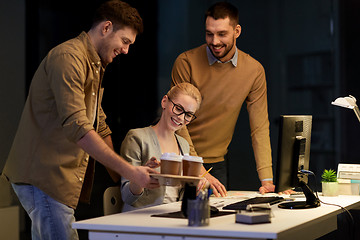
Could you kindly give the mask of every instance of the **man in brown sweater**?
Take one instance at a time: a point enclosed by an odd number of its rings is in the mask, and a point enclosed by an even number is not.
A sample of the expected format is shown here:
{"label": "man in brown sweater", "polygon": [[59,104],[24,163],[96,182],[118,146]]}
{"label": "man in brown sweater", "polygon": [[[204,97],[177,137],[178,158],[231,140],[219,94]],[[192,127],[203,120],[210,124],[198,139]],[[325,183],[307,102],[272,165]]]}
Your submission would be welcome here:
{"label": "man in brown sweater", "polygon": [[215,4],[209,8],[205,16],[206,38],[206,44],[180,54],[174,64],[172,72],[172,85],[182,82],[190,82],[200,90],[203,100],[201,107],[198,111],[198,118],[178,133],[190,142],[190,154],[204,157],[204,170],[213,167],[210,174],[206,175],[216,195],[225,195],[226,191],[223,184],[227,184],[226,173],[226,166],[224,159],[233,135],[238,116],[244,101],[246,101],[250,124],[252,141],[258,175],[261,182],[260,193],[270,192],[274,191],[272,166],[271,147],[270,143],[266,81],[264,69],[260,63],[253,58],[236,48],[236,39],[240,36],[241,27],[238,23],[238,9],[229,3],[222,2]]}

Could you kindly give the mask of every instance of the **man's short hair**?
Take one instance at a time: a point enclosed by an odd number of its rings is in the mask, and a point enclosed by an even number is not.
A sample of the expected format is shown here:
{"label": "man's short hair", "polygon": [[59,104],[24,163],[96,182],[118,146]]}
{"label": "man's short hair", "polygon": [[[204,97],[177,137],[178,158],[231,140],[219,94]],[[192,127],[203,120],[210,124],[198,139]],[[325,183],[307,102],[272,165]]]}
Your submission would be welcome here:
{"label": "man's short hair", "polygon": [[215,20],[220,19],[224,19],[227,17],[229,17],[230,21],[230,25],[231,23],[235,28],[239,21],[239,13],[237,8],[233,5],[227,2],[218,2],[211,6],[207,11],[205,15],[205,22],[207,18],[207,17],[211,17],[215,19]]}
{"label": "man's short hair", "polygon": [[132,28],[139,34],[143,32],[143,22],[137,10],[129,5],[130,4],[117,0],[111,0],[101,4],[99,8],[95,12],[93,19],[93,26],[94,26],[103,21],[111,21],[113,24],[114,32],[122,28],[127,26]]}

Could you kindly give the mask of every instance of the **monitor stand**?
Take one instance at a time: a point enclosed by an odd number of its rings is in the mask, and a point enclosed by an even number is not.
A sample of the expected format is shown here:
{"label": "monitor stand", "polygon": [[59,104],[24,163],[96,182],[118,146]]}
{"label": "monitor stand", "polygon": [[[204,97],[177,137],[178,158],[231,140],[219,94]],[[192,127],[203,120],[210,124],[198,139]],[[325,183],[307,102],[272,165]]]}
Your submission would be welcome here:
{"label": "monitor stand", "polygon": [[300,209],[315,208],[320,206],[320,201],[314,194],[306,183],[302,181],[300,181],[299,185],[302,189],[305,195],[306,199],[306,201],[298,201],[282,203],[278,205],[279,208],[290,209]]}

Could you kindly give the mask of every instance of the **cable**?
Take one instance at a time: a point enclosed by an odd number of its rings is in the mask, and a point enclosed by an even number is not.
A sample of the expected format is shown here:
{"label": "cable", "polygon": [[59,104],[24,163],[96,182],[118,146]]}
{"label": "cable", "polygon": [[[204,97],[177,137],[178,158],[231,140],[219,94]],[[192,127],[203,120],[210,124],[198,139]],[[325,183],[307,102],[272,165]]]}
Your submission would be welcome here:
{"label": "cable", "polygon": [[302,173],[315,176],[315,174],[311,171],[302,169],[298,171],[301,173]]}
{"label": "cable", "polygon": [[354,219],[352,215],[347,208],[341,206],[336,204],[329,203],[323,202],[323,201],[319,199],[320,202],[326,205],[330,205],[334,206],[339,207],[344,211],[342,212],[346,212],[350,219],[349,231],[350,239],[355,239],[355,223]]}
{"label": "cable", "polygon": [[342,209],[343,211],[347,213],[349,217],[351,222],[349,227],[349,231],[350,239],[355,239],[355,223],[354,219],[352,215],[347,208],[341,206],[336,204],[328,203],[322,201],[318,196],[317,186],[316,181],[316,177],[314,173],[312,171],[306,170],[301,169],[300,171],[299,169],[299,173],[306,174],[314,176],[315,182],[315,192],[316,196],[319,200],[322,203],[326,205],[330,205],[338,207]]}

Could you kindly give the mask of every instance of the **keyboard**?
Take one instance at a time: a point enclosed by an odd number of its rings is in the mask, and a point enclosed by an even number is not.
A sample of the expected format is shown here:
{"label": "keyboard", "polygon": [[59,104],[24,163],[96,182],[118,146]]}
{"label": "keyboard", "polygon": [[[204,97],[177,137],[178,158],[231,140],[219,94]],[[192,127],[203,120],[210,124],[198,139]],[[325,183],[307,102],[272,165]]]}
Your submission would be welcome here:
{"label": "keyboard", "polygon": [[268,203],[271,205],[284,201],[284,199],[283,197],[275,196],[270,196],[266,197],[255,197],[248,199],[244,200],[234,203],[224,206],[223,209],[228,210],[246,210],[247,205],[249,204],[253,204]]}

